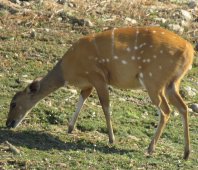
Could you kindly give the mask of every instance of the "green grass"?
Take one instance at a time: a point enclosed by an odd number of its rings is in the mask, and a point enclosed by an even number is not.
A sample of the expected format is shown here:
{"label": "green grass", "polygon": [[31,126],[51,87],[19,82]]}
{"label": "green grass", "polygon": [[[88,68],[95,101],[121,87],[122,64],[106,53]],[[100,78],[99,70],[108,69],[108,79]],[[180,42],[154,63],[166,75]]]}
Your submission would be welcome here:
{"label": "green grass", "polygon": [[[192,152],[188,161],[182,160],[183,150],[183,131],[182,122],[180,116],[171,116],[170,120],[159,142],[153,155],[149,156],[146,151],[158,122],[157,110],[151,103],[146,92],[142,91],[123,90],[111,88],[110,91],[113,128],[115,133],[116,142],[112,146],[108,142],[107,131],[104,116],[95,92],[91,95],[79,116],[74,132],[71,134],[67,134],[67,125],[69,120],[74,112],[78,97],[69,90],[62,88],[41,101],[31,112],[18,128],[9,130],[5,128],[5,123],[10,101],[15,92],[24,88],[28,82],[38,76],[46,74],[69,47],[73,41],[78,39],[82,34],[83,29],[72,30],[72,26],[63,22],[59,22],[55,19],[50,22],[44,19],[36,21],[39,23],[32,26],[37,32],[35,39],[28,36],[31,29],[26,23],[30,21],[27,19],[1,15],[5,25],[0,31],[0,91],[0,165],[0,169],[10,170],[11,169],[64,169],[103,169],[107,170],[118,169],[174,169],[193,170],[198,169],[198,131],[197,116],[194,112],[190,114],[190,131]],[[196,83],[198,80],[197,58],[192,69],[182,82],[182,88],[188,85],[198,90]],[[5,142],[6,140],[20,150],[20,154],[15,154],[8,146]],[[198,101],[198,95],[192,97],[186,96],[187,103],[194,103]],[[87,31],[89,32],[101,30],[99,26]],[[18,19],[24,21],[20,24],[15,24]],[[42,28],[50,28],[49,33]]]}

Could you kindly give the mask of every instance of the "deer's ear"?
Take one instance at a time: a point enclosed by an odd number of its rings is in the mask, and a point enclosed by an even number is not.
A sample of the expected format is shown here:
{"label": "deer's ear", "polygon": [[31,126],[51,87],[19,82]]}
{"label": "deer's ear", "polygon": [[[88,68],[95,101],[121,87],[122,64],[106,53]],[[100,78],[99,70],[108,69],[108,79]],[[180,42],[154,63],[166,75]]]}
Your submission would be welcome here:
{"label": "deer's ear", "polygon": [[35,80],[30,84],[29,85],[26,90],[26,92],[30,94],[34,94],[38,92],[40,89],[40,81],[39,80]]}

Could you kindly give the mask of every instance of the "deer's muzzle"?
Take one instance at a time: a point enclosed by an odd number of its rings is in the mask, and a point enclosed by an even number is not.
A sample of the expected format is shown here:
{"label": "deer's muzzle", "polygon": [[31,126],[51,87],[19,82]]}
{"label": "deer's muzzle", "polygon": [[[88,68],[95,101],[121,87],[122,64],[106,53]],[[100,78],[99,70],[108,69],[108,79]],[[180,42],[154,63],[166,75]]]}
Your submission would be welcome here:
{"label": "deer's muzzle", "polygon": [[14,120],[11,121],[7,120],[6,125],[8,128],[14,128],[16,123],[16,121]]}

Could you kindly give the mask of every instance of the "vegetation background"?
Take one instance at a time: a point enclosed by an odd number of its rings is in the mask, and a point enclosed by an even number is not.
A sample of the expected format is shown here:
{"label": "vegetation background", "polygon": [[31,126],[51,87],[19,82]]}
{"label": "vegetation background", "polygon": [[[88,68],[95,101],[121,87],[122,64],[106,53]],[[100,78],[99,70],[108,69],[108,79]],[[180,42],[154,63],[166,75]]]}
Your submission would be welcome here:
{"label": "vegetation background", "polygon": [[197,119],[198,113],[191,107],[198,102],[198,58],[196,54],[193,66],[189,73],[182,82],[181,93],[189,107],[190,123],[190,130],[192,150],[189,161],[182,160],[183,148],[183,131],[181,118],[175,109],[157,146],[156,151],[152,156],[147,155],[146,150],[158,122],[157,109],[152,105],[146,92],[139,90],[126,90],[110,88],[113,127],[115,132],[116,141],[114,145],[109,145],[104,117],[97,97],[95,92],[90,96],[79,117],[76,128],[72,134],[67,134],[67,125],[77,103],[79,90],[74,87],[62,88],[44,99],[37,105],[17,129],[9,130],[5,128],[5,124],[11,98],[18,91],[22,89],[36,77],[47,73],[77,39],[90,33],[97,32],[114,27],[156,25],[172,30],[195,45],[198,38],[198,6],[197,1],[171,0],[96,0],[89,1],[85,0],[0,0],[0,116],[0,169],[4,170],[19,169],[98,169],[177,169],[198,169],[198,128]]}

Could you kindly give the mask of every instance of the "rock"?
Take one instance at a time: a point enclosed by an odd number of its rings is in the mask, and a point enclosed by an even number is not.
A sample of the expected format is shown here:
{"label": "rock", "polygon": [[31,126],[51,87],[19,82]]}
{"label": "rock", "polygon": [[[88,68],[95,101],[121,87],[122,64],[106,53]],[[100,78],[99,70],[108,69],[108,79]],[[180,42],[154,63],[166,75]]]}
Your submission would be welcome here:
{"label": "rock", "polygon": [[164,18],[155,18],[154,20],[159,22],[163,23],[163,24],[167,22],[168,21]]}
{"label": "rock", "polygon": [[135,136],[129,135],[128,138],[131,138],[129,139],[133,140],[137,142],[141,140]]}
{"label": "rock", "polygon": [[185,88],[184,86],[184,90],[188,93],[186,94],[191,97],[195,96],[197,92],[196,93],[196,89],[191,88],[190,86],[186,86]]}
{"label": "rock", "polygon": [[58,17],[58,19],[57,17],[58,21],[62,21],[63,20],[62,17]]}
{"label": "rock", "polygon": [[188,108],[188,112],[191,113],[194,111],[190,108]]}
{"label": "rock", "polygon": [[77,90],[73,89],[68,89],[68,91],[75,95],[77,95],[78,91],[77,93]]}
{"label": "rock", "polygon": [[16,58],[20,56],[16,53],[14,53],[14,57],[16,57]]}
{"label": "rock", "polygon": [[57,3],[64,5],[66,1],[67,0],[58,0]]}
{"label": "rock", "polygon": [[68,2],[68,6],[71,8],[72,8],[76,7],[76,4],[72,2]]}
{"label": "rock", "polygon": [[23,6],[27,7],[31,5],[31,4],[32,3],[23,1],[22,6]]}
{"label": "rock", "polygon": [[11,0],[11,2],[15,3],[20,5],[21,4],[20,0]]}
{"label": "rock", "polygon": [[198,104],[192,104],[190,107],[194,113],[195,112],[198,113]]}
{"label": "rock", "polygon": [[168,27],[173,30],[181,34],[184,32],[184,28],[177,24],[169,24]]}
{"label": "rock", "polygon": [[196,7],[197,6],[197,2],[194,1],[196,0],[192,0],[188,3],[188,7],[192,9]]}
{"label": "rock", "polygon": [[31,38],[35,38],[36,37],[36,33],[35,29],[32,29],[30,35]]}
{"label": "rock", "polygon": [[93,27],[95,25],[88,19],[84,19],[84,22],[85,26]]}
{"label": "rock", "polygon": [[179,116],[179,112],[178,111],[174,111],[173,110],[172,115],[176,117]]}
{"label": "rock", "polygon": [[134,19],[132,19],[128,17],[126,17],[125,20],[125,22],[123,23],[128,24],[136,25],[137,23],[138,22]]}
{"label": "rock", "polygon": [[49,28],[45,28],[45,31],[48,32],[51,30]]}
{"label": "rock", "polygon": [[189,12],[185,10],[181,10],[181,13],[185,19],[185,20],[189,21],[192,20],[192,16],[191,16],[190,12]]}
{"label": "rock", "polygon": [[182,20],[181,23],[182,26],[186,28],[189,28],[190,25],[189,22],[188,22],[184,20]]}

